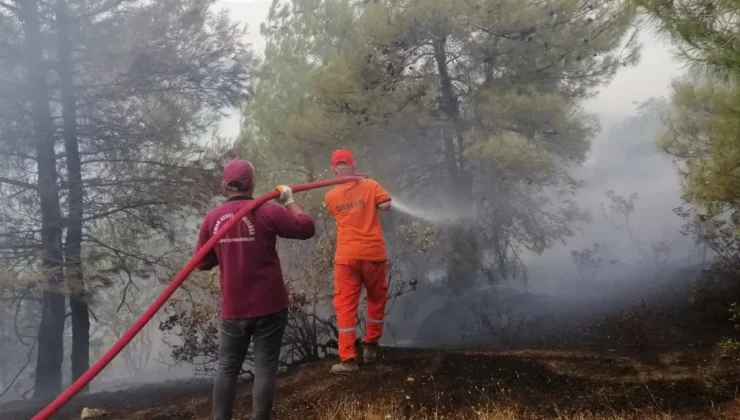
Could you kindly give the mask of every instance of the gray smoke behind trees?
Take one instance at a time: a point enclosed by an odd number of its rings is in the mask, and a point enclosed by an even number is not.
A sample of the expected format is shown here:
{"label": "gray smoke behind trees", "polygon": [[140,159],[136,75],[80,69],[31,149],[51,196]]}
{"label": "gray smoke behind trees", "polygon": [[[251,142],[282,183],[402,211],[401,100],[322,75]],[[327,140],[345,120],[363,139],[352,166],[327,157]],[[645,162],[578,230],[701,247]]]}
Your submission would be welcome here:
{"label": "gray smoke behind trees", "polygon": [[402,297],[388,324],[392,333],[385,337],[386,343],[414,346],[439,347],[483,345],[475,337],[481,313],[502,312],[501,329],[518,319],[538,317],[571,318],[591,318],[592,322],[616,310],[634,305],[638,299],[669,299],[677,282],[709,260],[706,251],[691,238],[680,233],[685,221],[672,212],[682,204],[679,177],[672,161],[658,150],[654,140],[662,128],[667,102],[662,98],[653,98],[637,105],[634,114],[604,127],[595,140],[588,160],[583,166],[571,168],[571,174],[583,183],[575,197],[576,203],[590,215],[590,222],[575,225],[575,234],[539,255],[529,253],[523,257],[524,273],[502,284],[487,284],[484,279],[462,296],[454,297],[435,286],[446,282],[443,270],[432,271],[414,294]]}

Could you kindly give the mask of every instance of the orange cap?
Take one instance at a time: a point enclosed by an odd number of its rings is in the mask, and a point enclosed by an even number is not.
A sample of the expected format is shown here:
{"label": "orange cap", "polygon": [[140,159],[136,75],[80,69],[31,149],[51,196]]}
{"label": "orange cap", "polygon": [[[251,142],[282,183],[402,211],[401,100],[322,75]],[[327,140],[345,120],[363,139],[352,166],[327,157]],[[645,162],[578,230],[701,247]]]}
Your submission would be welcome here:
{"label": "orange cap", "polygon": [[332,155],[331,159],[332,167],[337,167],[338,163],[343,163],[347,165],[354,165],[355,161],[350,151],[345,149],[337,149]]}

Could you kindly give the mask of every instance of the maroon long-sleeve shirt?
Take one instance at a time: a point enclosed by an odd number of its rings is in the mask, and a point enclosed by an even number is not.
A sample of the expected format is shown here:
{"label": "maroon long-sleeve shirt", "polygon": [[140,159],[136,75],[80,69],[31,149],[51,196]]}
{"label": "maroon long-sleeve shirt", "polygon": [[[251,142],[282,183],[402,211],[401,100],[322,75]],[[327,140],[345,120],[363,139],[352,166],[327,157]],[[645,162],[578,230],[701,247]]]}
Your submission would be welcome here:
{"label": "maroon long-sleeve shirt", "polygon": [[[272,203],[265,203],[247,215],[224,236],[202,262],[199,268],[203,270],[209,270],[216,266],[220,266],[221,305],[220,316],[227,319],[243,319],[273,314],[287,308],[289,303],[276,246],[276,237],[295,239],[309,239],[315,235],[315,227],[312,218],[306,214],[293,214],[282,206]],[[245,197],[233,197],[224,204],[210,211],[201,224],[196,252],[206,242],[251,198]]]}

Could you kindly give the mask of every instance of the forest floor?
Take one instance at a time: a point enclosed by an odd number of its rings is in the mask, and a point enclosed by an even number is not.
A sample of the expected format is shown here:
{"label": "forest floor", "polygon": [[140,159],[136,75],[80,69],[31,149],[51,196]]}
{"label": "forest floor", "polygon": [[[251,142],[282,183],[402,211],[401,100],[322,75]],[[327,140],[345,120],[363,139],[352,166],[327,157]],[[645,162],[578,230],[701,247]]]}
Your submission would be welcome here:
{"label": "forest floor", "polygon": [[[459,419],[500,420],[559,419],[563,420],[740,419],[740,401],[737,394],[740,379],[705,358],[705,353],[696,349],[635,355],[568,350],[472,351],[431,351],[385,348],[380,362],[373,366],[365,366],[357,377],[340,377],[329,375],[330,361],[306,365],[282,377],[279,383],[276,407],[278,419]],[[83,406],[108,411],[107,419],[151,420],[208,419],[210,410],[209,383],[201,382],[186,386],[174,384],[153,385],[112,393],[97,393],[76,398],[56,419],[78,419]],[[250,402],[248,384],[239,390],[235,419],[248,419]],[[37,407],[27,406],[3,412],[3,420],[30,418]]]}
{"label": "forest floor", "polygon": [[[736,366],[719,355],[715,343],[734,332],[723,311],[713,320],[696,312],[689,303],[689,287],[669,302],[641,304],[587,324],[580,322],[560,331],[549,331],[548,335],[517,350],[498,351],[466,350],[430,350],[383,348],[377,364],[363,367],[356,377],[336,377],[328,373],[332,360],[308,364],[282,376],[279,382],[276,402],[277,420],[469,419],[474,420],[637,420],[740,419],[740,374]],[[105,419],[148,420],[209,419],[211,383],[207,379],[150,385],[114,392],[77,396],[55,419],[78,419],[84,406],[107,411]],[[21,401],[0,406],[0,420],[28,420],[44,405],[41,401]],[[238,392],[235,419],[250,419],[249,384],[243,384]]]}

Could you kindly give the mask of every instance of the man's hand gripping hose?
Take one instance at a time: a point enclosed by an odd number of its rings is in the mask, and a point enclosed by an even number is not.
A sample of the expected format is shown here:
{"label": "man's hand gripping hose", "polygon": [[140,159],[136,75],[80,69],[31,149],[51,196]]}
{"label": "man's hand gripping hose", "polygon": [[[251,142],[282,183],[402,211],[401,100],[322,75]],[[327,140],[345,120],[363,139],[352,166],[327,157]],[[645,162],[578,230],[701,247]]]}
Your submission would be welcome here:
{"label": "man's hand gripping hose", "polygon": [[274,189],[280,194],[276,199],[277,202],[287,207],[290,204],[294,203],[292,190],[289,186],[285,185],[279,185]]}
{"label": "man's hand gripping hose", "polygon": [[[248,213],[255,208],[270,200],[280,198],[282,191],[275,190],[247,203],[214,234],[195,254],[186,265],[175,277],[151,305],[111,347],[106,353],[101,356],[88,370],[66,389],[54,400],[36,415],[32,420],[47,420],[58,411],[93,380],[130,342],[143,328],[160,309],[198,265],[205,256],[226,233]],[[320,181],[297,185],[291,188],[291,192],[298,192],[340,184],[360,181],[358,176],[346,176]]]}

